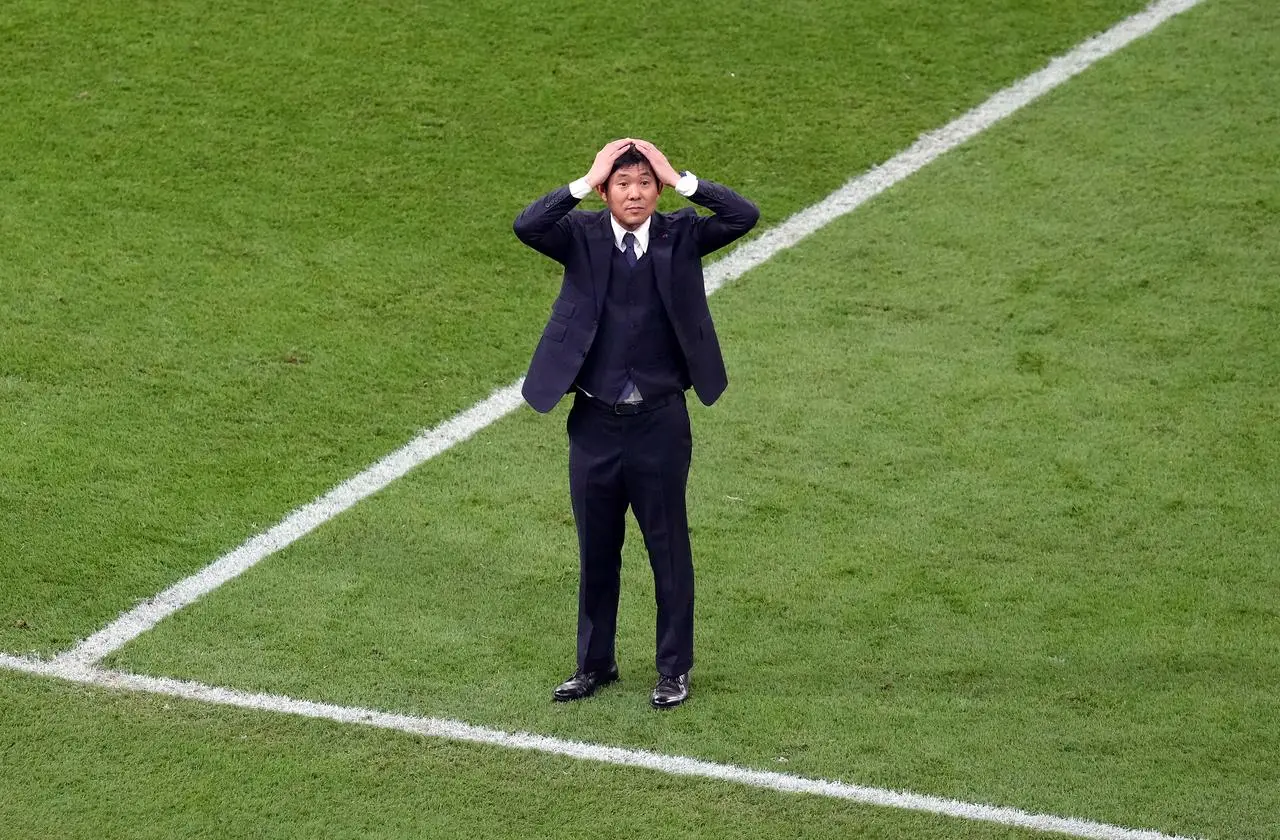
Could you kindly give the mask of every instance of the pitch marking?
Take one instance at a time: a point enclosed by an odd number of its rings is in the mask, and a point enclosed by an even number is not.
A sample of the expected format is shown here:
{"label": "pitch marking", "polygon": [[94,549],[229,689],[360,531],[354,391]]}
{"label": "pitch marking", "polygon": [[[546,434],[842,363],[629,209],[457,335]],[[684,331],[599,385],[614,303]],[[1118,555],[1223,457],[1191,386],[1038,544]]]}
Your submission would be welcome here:
{"label": "pitch marking", "polygon": [[[1203,0],[1161,0],[1051,61],[1044,68],[1005,89],[942,128],[922,135],[913,145],[886,162],[849,181],[824,200],[800,212],[707,267],[704,276],[708,295],[785,249],[791,247],[973,137],[1172,18],[1199,4]],[[249,569],[428,460],[444,452],[515,410],[521,404],[520,389],[523,380],[518,380],[442,424],[424,432],[409,443],[307,505],[295,511],[271,529],[256,536],[202,570],[139,604],[55,659],[61,665],[94,664],[147,631],[165,618]]]}
{"label": "pitch marking", "polygon": [[899,809],[1097,840],[1190,840],[1150,830],[1127,828],[1081,819],[1034,813],[1008,807],[968,803],[945,798],[804,777],[639,750],[591,744],[526,733],[514,733],[466,724],[461,721],[413,716],[211,686],[195,682],[130,674],[88,666],[38,661],[0,654],[0,667],[104,688],[154,694],[226,706],[278,713],[396,731],[418,736],[521,750],[683,776],[716,780],[762,789],[844,800],[861,804]]}
{"label": "pitch marking", "polygon": [[[426,461],[458,444],[519,407],[519,380],[417,438],[198,572],[128,612],[49,663],[0,653],[0,667],[78,683],[401,731],[411,734],[532,751],[680,775],[721,780],[778,791],[802,793],[1099,840],[1189,840],[1178,836],[1008,808],[737,767],[689,758],[476,727],[457,721],[418,717],[240,691],[189,682],[103,670],[93,665],[180,609],[232,579]],[[922,135],[911,147],[850,181],[822,201],[802,211],[705,269],[707,295],[783,250],[789,248],[1066,81],[1203,0],[1160,0],[1002,91],[941,129]]]}

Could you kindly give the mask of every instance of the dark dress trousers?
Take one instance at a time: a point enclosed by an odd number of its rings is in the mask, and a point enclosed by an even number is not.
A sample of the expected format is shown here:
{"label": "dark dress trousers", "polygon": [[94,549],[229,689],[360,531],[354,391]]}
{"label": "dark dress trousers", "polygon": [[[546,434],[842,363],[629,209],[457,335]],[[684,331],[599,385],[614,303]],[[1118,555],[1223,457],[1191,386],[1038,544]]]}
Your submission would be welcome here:
{"label": "dark dress trousers", "polygon": [[[625,512],[630,506],[641,529],[655,579],[657,670],[665,677],[686,673],[693,665],[693,572],[685,499],[692,438],[684,391],[691,386],[705,405],[713,404],[728,383],[704,288],[701,258],[747,233],[759,218],[755,205],[727,188],[702,179],[690,200],[713,211],[713,215],[699,215],[691,208],[651,217],[648,248],[633,267],[615,244],[608,210],[584,213],[566,186],[533,202],[516,219],[513,230],[522,242],[565,265],[563,282],[523,383],[523,396],[538,412],[549,412],[566,392],[577,391],[568,419],[570,492],[579,542],[580,573],[577,658],[582,670],[599,670],[613,663]],[[634,382],[644,399],[640,406],[615,405],[627,381]]]}

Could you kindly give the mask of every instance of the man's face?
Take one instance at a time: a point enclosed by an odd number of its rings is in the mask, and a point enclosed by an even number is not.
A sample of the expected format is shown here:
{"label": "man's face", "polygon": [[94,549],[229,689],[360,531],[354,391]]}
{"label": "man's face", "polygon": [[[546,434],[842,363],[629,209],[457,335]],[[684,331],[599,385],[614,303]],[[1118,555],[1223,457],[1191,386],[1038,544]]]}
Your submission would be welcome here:
{"label": "man's face", "polygon": [[648,165],[636,164],[620,168],[612,174],[605,185],[599,188],[600,195],[605,201],[611,213],[623,227],[629,230],[635,230],[655,212],[661,190],[661,186]]}

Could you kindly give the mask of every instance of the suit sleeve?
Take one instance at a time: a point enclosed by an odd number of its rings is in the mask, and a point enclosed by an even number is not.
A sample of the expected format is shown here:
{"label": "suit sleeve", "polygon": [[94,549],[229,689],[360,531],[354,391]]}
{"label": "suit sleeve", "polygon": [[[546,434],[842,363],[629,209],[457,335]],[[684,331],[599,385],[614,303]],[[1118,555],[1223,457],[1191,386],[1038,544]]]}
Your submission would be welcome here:
{"label": "suit sleeve", "polygon": [[518,216],[513,223],[514,233],[520,241],[543,254],[562,263],[566,262],[572,239],[572,229],[568,215],[581,201],[572,195],[568,186],[563,186],[530,203]]}
{"label": "suit sleeve", "polygon": [[755,204],[727,187],[699,178],[697,190],[688,199],[694,203],[713,211],[713,215],[696,217],[694,232],[700,256],[704,256],[736,240],[751,230],[759,220],[759,211]]}

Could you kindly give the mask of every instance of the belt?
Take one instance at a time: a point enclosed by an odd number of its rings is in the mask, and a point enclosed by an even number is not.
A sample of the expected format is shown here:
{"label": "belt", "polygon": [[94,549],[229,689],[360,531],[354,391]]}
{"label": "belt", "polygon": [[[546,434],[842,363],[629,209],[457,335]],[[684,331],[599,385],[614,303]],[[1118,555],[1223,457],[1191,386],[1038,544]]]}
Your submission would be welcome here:
{"label": "belt", "polygon": [[645,400],[638,402],[629,402],[609,403],[594,397],[588,397],[584,392],[580,392],[588,404],[597,409],[619,416],[626,416],[644,413],[656,410],[668,404],[674,399],[675,395],[671,394],[650,400]]}

